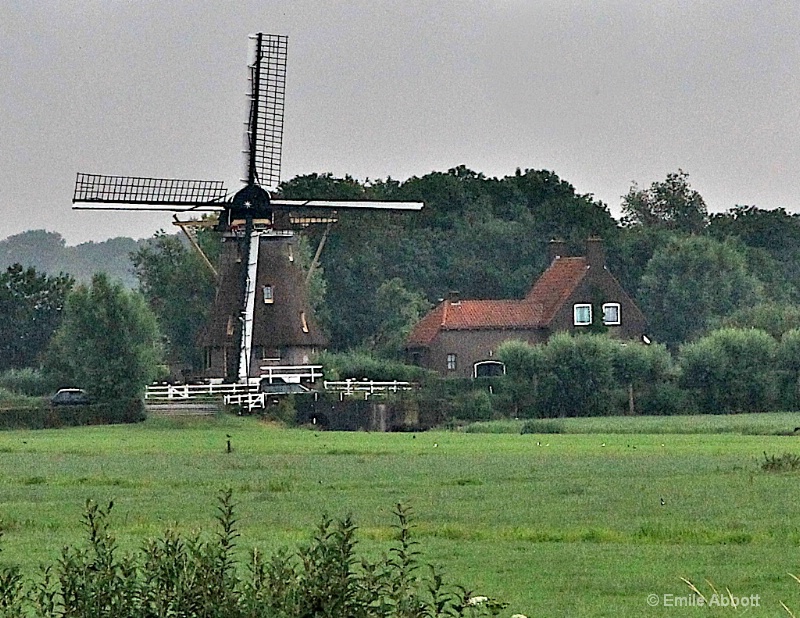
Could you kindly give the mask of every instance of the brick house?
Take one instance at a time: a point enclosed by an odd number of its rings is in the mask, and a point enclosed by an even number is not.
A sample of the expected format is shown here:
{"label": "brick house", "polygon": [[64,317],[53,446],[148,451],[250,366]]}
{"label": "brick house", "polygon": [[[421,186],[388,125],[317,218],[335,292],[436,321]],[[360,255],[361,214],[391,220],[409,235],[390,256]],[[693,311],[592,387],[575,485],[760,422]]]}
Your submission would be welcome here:
{"label": "brick house", "polygon": [[594,237],[587,240],[585,256],[566,257],[566,242],[552,241],[549,248],[550,265],[522,300],[461,300],[455,295],[442,301],[415,326],[406,343],[407,361],[434,370],[445,376],[460,377],[477,377],[501,374],[505,369],[495,356],[498,347],[505,341],[520,340],[533,344],[546,342],[551,335],[558,332],[574,333],[601,330],[617,338],[641,341],[646,329],[645,316],[606,267],[604,243],[598,238]]}

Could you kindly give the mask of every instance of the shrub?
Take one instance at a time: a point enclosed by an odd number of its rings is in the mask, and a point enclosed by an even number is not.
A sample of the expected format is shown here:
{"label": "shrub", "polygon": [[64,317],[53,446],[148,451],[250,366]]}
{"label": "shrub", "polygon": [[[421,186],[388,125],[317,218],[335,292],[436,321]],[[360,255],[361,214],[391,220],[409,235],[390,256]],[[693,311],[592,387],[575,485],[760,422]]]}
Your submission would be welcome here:
{"label": "shrub", "polygon": [[90,425],[131,423],[144,421],[146,417],[143,401],[137,399],[123,402],[54,407],[42,402],[41,397],[33,400],[27,399],[23,402],[15,402],[14,407],[0,411],[0,429],[38,429]]}
{"label": "shrub", "polygon": [[43,396],[56,390],[56,385],[38,370],[30,368],[25,368],[21,369],[10,369],[0,373],[0,389],[5,389],[16,394],[37,397]]}
{"label": "shrub", "polygon": [[227,490],[219,496],[216,533],[209,537],[198,535],[187,539],[170,530],[160,538],[146,542],[140,551],[122,555],[107,523],[114,502],[102,507],[88,500],[83,520],[87,536],[86,547],[66,547],[56,564],[44,570],[42,582],[25,582],[15,567],[0,567],[0,608],[3,616],[86,616],[108,618],[180,616],[203,618],[242,618],[339,617],[388,618],[486,616],[495,615],[506,605],[485,597],[472,596],[464,587],[447,585],[442,575],[419,560],[418,544],[411,535],[410,509],[398,504],[395,510],[397,538],[383,557],[374,562],[356,556],[356,527],[350,518],[335,521],[325,516],[309,543],[294,553],[282,550],[267,558],[253,548],[247,565],[237,564],[235,552],[239,536],[231,492]]}
{"label": "shrub", "polygon": [[762,471],[773,472],[785,472],[800,470],[800,456],[789,453],[785,453],[780,456],[773,455],[769,456],[764,451],[764,460],[761,464]]}
{"label": "shrub", "polygon": [[770,335],[761,330],[725,328],[714,331],[697,341],[682,347],[678,356],[681,372],[680,385],[686,388],[694,389],[698,397],[698,402],[703,412],[724,413],[767,410],[776,402],[777,386],[775,362],[777,343]]}
{"label": "shrub", "polygon": [[612,369],[613,348],[617,344],[604,335],[586,335],[573,337],[567,334],[558,334],[550,338],[544,349],[544,356],[548,370],[541,382],[540,412],[542,417],[593,416],[606,414],[610,412],[608,393],[615,385]]}
{"label": "shrub", "polygon": [[484,390],[472,390],[460,394],[452,401],[451,417],[457,419],[467,421],[484,421],[492,419],[492,403],[491,398],[488,392]]}
{"label": "shrub", "polygon": [[364,379],[378,381],[398,381],[419,382],[433,373],[417,366],[407,365],[397,361],[377,358],[366,352],[357,352],[335,353],[326,352],[319,355],[317,361],[325,367],[326,379],[332,380],[357,379]]}
{"label": "shrub", "polygon": [[662,415],[681,415],[698,413],[695,399],[692,394],[682,389],[676,384],[672,382],[660,382],[641,389],[637,397],[636,406],[638,414],[655,416]]}

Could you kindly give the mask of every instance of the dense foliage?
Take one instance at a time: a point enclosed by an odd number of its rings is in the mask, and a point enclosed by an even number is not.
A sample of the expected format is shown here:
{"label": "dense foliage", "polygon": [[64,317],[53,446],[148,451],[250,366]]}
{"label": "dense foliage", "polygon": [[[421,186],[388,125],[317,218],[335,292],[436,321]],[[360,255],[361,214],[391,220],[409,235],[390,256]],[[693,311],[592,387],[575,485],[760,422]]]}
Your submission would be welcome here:
{"label": "dense foliage", "polygon": [[350,518],[335,521],[325,517],[310,542],[293,554],[282,549],[269,557],[252,548],[247,564],[240,564],[236,549],[239,533],[230,490],[220,493],[216,533],[209,537],[198,535],[187,538],[170,529],[159,538],[147,541],[139,551],[123,555],[110,531],[108,519],[114,503],[103,506],[88,500],[83,520],[87,535],[86,547],[65,547],[57,563],[45,569],[41,582],[27,582],[16,566],[0,565],[0,614],[7,617],[57,618],[61,617],[124,618],[163,618],[169,615],[190,618],[422,618],[446,618],[495,616],[507,605],[481,596],[471,597],[464,588],[447,584],[441,574],[420,562],[417,543],[411,536],[410,508],[396,505],[397,538],[386,555],[375,561],[357,556],[356,527]]}
{"label": "dense foliage", "polygon": [[62,274],[51,276],[39,273],[33,267],[25,268],[16,262],[0,274],[0,350],[0,371],[38,366],[42,355],[56,329],[60,323],[66,297],[75,282],[70,276]]}
{"label": "dense foliage", "polygon": [[[688,174],[680,170],[641,189],[636,183],[622,199],[623,219],[615,222],[606,205],[576,191],[571,184],[550,171],[526,169],[502,178],[491,178],[462,166],[401,181],[390,179],[366,182],[324,174],[302,175],[280,185],[282,198],[420,200],[426,205],[419,213],[403,213],[342,211],[335,226],[311,226],[301,234],[300,262],[307,270],[320,241],[326,241],[312,279],[314,305],[335,353],[356,349],[373,356],[400,359],[405,336],[426,310],[454,289],[464,298],[520,298],[546,266],[547,243],[554,237],[563,238],[577,255],[588,235],[599,234],[606,243],[609,268],[641,306],[650,324],[649,339],[666,344],[676,361],[661,389],[651,393],[636,351],[613,361],[611,381],[628,392],[622,403],[658,396],[664,402],[671,389],[697,389],[673,375],[682,346],[701,340],[720,327],[759,328],[777,340],[800,325],[800,218],[781,209],[766,211],[753,206],[735,206],[726,212],[709,215],[703,198],[690,186]],[[180,238],[160,234],[146,244],[129,247],[140,288],[159,321],[171,362],[184,365],[197,362],[196,335],[210,304],[213,282],[192,250]],[[0,249],[10,253],[12,245],[28,259],[36,256],[47,274],[69,249],[58,236],[36,230],[3,242]],[[564,377],[552,374],[536,380],[536,396],[555,391]],[[784,401],[791,363],[785,359],[777,390],[778,401]],[[220,240],[203,231],[199,240],[212,259]],[[32,323],[29,316],[14,321],[20,332]],[[22,359],[21,366],[36,366],[39,358]],[[112,261],[106,253],[94,262],[109,266]],[[103,252],[123,242],[119,239],[103,244]],[[11,336],[0,339],[6,345],[13,343]],[[600,388],[607,378],[597,375]],[[616,399],[607,405],[617,410]]]}
{"label": "dense foliage", "polygon": [[59,233],[42,230],[31,230],[0,240],[0,265],[21,264],[25,267],[35,268],[38,272],[53,275],[67,273],[76,280],[83,283],[89,283],[93,275],[99,272],[104,272],[111,278],[131,289],[137,284],[128,255],[146,242],[125,237],[119,237],[99,242],[87,242],[74,246],[67,246],[65,240]]}
{"label": "dense foliage", "polygon": [[[200,357],[197,341],[200,329],[204,324],[214,298],[214,277],[201,258],[178,237],[160,233],[150,242],[140,248],[130,256],[140,284],[139,289],[158,319],[161,330],[165,336],[170,359],[175,365],[192,367],[199,365]],[[219,244],[219,240],[215,235],[212,242],[207,242],[207,251]]]}
{"label": "dense foliage", "polygon": [[85,389],[95,402],[126,402],[140,397],[146,385],[156,377],[161,356],[160,337],[155,317],[140,294],[125,290],[119,283],[111,283],[104,274],[94,276],[91,285],[79,285],[68,296],[63,320],[51,341],[45,362],[45,370],[60,387],[79,387]]}

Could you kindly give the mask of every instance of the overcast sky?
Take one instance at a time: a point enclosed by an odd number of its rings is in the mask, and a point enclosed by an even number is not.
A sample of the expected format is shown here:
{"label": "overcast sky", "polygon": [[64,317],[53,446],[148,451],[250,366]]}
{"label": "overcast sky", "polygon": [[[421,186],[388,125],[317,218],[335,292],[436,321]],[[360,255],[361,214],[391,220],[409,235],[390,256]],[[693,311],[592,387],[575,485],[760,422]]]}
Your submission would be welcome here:
{"label": "overcast sky", "polygon": [[241,175],[250,34],[260,31],[290,36],[282,178],[315,172],[403,180],[463,164],[488,176],[506,176],[521,168],[547,169],[608,204],[616,215],[632,180],[645,187],[681,167],[714,212],[743,204],[800,211],[800,87],[800,3],[795,0],[650,0],[368,0],[354,1],[262,0],[221,2],[6,0],[0,3],[0,238],[39,227],[61,233],[70,244],[119,236],[146,237],[170,225],[170,214],[76,212],[70,209],[76,172],[224,180],[234,190]]}

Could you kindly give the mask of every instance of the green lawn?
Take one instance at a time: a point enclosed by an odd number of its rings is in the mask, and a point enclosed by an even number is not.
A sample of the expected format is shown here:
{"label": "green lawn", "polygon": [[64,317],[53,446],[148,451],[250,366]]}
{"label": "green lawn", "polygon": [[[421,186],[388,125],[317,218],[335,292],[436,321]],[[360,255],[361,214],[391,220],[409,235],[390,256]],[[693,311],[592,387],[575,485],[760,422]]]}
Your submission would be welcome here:
{"label": "green lawn", "polygon": [[[631,433],[620,433],[618,419],[569,419],[572,433],[540,434],[433,432],[414,434],[331,433],[279,429],[251,419],[229,417],[203,421],[171,422],[152,420],[139,425],[0,433],[0,524],[4,531],[2,560],[20,563],[33,574],[38,564],[56,558],[62,546],[81,539],[80,517],[86,498],[116,501],[111,525],[124,547],[131,547],[175,524],[184,531],[211,528],[218,490],[231,486],[239,506],[243,547],[275,548],[304,541],[325,512],[335,516],[351,513],[361,529],[362,551],[380,552],[392,534],[392,506],[399,501],[412,505],[425,559],[443,567],[453,581],[511,602],[507,616],[518,611],[529,616],[602,616],[717,615],[714,609],[648,607],[647,594],[690,594],[680,577],[686,577],[710,594],[708,581],[738,596],[759,594],[762,604],[748,615],[787,615],[778,603],[783,600],[800,615],[800,587],[787,573],[800,573],[800,517],[797,513],[799,473],[765,473],[759,467],[764,454],[800,453],[800,437],[723,432],[718,423],[758,425],[764,434],[784,432],[800,424],[798,415],[717,416],[707,433],[640,433],[641,426],[656,431],[658,422],[681,426],[681,419],[622,419]],[[232,435],[233,454],[225,453],[226,434]]]}

